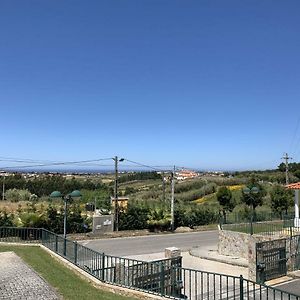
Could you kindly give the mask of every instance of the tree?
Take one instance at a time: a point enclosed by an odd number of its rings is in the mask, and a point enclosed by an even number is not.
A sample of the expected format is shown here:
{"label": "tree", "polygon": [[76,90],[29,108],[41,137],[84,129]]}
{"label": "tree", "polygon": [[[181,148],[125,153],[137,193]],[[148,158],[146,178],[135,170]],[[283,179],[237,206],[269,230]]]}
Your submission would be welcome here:
{"label": "tree", "polygon": [[293,174],[296,178],[297,176],[298,181],[300,178],[300,170],[296,170]]}
{"label": "tree", "polygon": [[[242,194],[242,199],[241,197],[242,202],[249,206],[251,206],[255,213],[255,208],[263,204],[263,198],[266,194],[266,192],[260,184],[252,177],[246,187],[250,190],[250,193],[245,193],[243,189]],[[254,187],[258,188],[258,192],[256,193],[251,192]]]}
{"label": "tree", "polygon": [[13,226],[13,221],[14,215],[12,214],[9,215],[6,211],[5,209],[4,211],[0,211],[0,226],[6,227],[10,227]]}
{"label": "tree", "polygon": [[228,211],[232,211],[234,207],[234,204],[232,200],[232,194],[230,190],[225,186],[223,186],[219,188],[219,189],[216,196],[218,201],[222,208],[223,218],[224,216],[224,222],[226,222],[226,212]]}
{"label": "tree", "polygon": [[14,189],[10,189],[5,192],[5,198],[9,201],[14,202],[25,201],[29,201],[31,196],[31,193],[27,190],[18,190],[20,189],[12,188]]}
{"label": "tree", "polygon": [[274,186],[270,193],[271,203],[271,207],[273,211],[282,214],[282,212],[288,213],[287,212],[288,208],[293,205],[293,195],[292,191],[287,189],[280,185],[275,185],[277,186]]}

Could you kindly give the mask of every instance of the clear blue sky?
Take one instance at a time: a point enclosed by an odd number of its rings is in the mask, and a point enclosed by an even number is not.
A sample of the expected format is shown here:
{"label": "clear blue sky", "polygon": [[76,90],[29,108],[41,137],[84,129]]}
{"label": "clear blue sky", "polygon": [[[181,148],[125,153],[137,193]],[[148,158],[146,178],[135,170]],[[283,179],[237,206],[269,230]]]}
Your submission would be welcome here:
{"label": "clear blue sky", "polygon": [[287,151],[300,161],[300,128],[296,131],[300,113],[300,0],[285,1],[261,0],[236,1],[132,0],[107,1],[47,0],[26,1],[2,0],[0,4],[0,84],[1,124],[0,128],[1,146],[0,156],[54,160],[81,160],[108,157],[115,155],[152,165],[167,165],[172,164],[209,169],[260,169],[276,167],[280,162],[280,157]]}

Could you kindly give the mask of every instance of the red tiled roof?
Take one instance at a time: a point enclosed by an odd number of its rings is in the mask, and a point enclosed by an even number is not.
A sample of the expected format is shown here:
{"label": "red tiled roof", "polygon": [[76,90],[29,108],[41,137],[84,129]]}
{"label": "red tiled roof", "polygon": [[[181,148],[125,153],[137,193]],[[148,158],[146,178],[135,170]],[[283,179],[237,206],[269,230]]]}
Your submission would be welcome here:
{"label": "red tiled roof", "polygon": [[286,185],[286,188],[296,190],[300,189],[300,182],[296,182],[298,183],[294,183],[292,184]]}

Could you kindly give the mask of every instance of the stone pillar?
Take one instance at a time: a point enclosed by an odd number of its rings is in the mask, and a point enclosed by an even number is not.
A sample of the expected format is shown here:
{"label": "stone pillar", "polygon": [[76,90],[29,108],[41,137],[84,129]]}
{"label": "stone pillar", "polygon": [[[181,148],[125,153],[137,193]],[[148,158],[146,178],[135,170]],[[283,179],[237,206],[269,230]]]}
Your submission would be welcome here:
{"label": "stone pillar", "polygon": [[300,227],[299,212],[299,190],[295,190],[295,211],[294,226],[296,227]]}
{"label": "stone pillar", "polygon": [[168,247],[170,248],[165,248],[165,258],[173,258],[180,257],[181,255],[181,250],[179,248],[175,247]]}

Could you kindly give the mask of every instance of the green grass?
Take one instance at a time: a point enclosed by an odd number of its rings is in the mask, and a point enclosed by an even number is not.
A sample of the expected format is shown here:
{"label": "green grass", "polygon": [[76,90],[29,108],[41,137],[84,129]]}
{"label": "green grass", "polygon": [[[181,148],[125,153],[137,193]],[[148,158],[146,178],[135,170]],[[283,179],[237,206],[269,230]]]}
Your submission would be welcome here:
{"label": "green grass", "polygon": [[[289,226],[287,229],[281,221],[275,221],[273,222],[269,222],[253,223],[253,232],[254,234],[265,233],[272,234],[270,233],[289,232]],[[223,225],[223,229],[226,230],[234,231],[244,233],[250,233],[250,223],[242,223],[240,224],[229,224]]]}
{"label": "green grass", "polygon": [[86,280],[83,279],[73,271],[65,267],[64,265],[53,258],[44,250],[37,246],[22,246],[0,245],[0,252],[11,251],[15,252],[20,257],[29,265],[55,289],[65,299],[88,299],[117,300],[125,300],[130,298],[110,293],[94,287]]}

